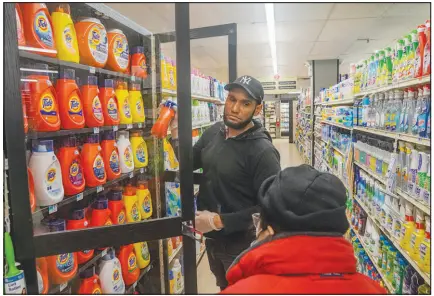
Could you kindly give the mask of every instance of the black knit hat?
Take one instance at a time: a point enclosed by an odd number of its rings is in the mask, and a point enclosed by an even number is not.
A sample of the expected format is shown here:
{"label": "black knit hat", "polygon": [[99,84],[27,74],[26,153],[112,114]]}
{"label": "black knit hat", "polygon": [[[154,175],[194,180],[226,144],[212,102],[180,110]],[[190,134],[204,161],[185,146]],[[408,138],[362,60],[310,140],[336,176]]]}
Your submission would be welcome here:
{"label": "black knit hat", "polygon": [[346,192],[344,185],[337,177],[331,174],[320,172],[308,165],[303,165],[296,167],[290,167],[283,170],[276,175],[268,178],[263,183],[259,191],[259,203],[265,216],[266,221],[279,227],[281,231],[300,232],[336,232],[344,234],[348,231],[349,225],[345,214]]}

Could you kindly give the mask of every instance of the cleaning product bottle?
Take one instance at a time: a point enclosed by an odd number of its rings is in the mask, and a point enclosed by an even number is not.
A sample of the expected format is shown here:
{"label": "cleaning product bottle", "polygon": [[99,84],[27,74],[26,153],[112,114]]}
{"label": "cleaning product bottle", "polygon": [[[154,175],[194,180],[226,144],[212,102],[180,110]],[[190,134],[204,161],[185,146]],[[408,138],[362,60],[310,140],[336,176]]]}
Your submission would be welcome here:
{"label": "cleaning product bottle", "polygon": [[113,187],[108,194],[108,206],[110,210],[110,217],[113,224],[125,224],[126,222],[126,211],[124,202],[122,198],[122,187]]}
{"label": "cleaning product bottle", "polygon": [[425,236],[424,224],[423,217],[422,213],[417,209],[416,210],[416,229],[411,235],[410,242],[407,249],[409,254],[412,259],[413,259],[416,263],[419,256],[419,251],[420,245],[423,240]]}
{"label": "cleaning product bottle", "polygon": [[117,145],[120,157],[120,168],[122,173],[128,173],[134,171],[133,152],[131,146],[130,140],[128,138],[128,132],[126,131],[120,131],[122,132],[118,132],[118,138]]}
{"label": "cleaning product bottle", "polygon": [[20,3],[23,20],[23,27],[27,46],[42,50],[37,52],[39,54],[51,57],[56,57],[56,45],[53,33],[53,28],[51,18],[48,9],[44,3]]}
{"label": "cleaning product bottle", "polygon": [[57,57],[61,60],[78,63],[80,58],[78,48],[78,43],[74,25],[70,13],[70,8],[69,4],[63,3],[61,4],[56,4],[56,8],[52,13],[52,20],[54,32],[54,38],[56,46],[57,52]]}
{"label": "cleaning product bottle", "polygon": [[76,36],[77,34],[80,59],[80,63],[95,67],[103,68],[106,64],[108,59],[108,44],[107,33],[105,28],[103,24],[98,19],[94,18],[81,18],[75,24]]}
{"label": "cleaning product bottle", "polygon": [[[88,227],[89,223],[89,222],[85,216],[85,210],[83,209],[76,209],[71,212],[69,218],[66,222],[66,229],[68,230],[83,229]],[[90,260],[93,256],[94,254],[94,250],[92,249],[90,250],[86,250],[77,252],[77,256],[78,264],[83,264]]]}
{"label": "cleaning product bottle", "polygon": [[137,281],[140,274],[140,271],[137,265],[137,259],[135,254],[134,253],[132,244],[128,244],[130,245],[125,245],[120,247],[119,253],[118,255],[121,266],[122,272],[122,276],[126,285],[131,285]]}
{"label": "cleaning product bottle", "polygon": [[430,194],[431,188],[430,183],[431,185],[430,178],[431,180],[430,173],[430,155],[428,155],[427,168],[426,178],[425,178],[422,191],[422,197],[421,199],[422,203],[426,204],[426,205],[430,206]]}
{"label": "cleaning product bottle", "polygon": [[6,273],[4,276],[4,292],[6,295],[11,294],[27,294],[26,284],[24,275],[24,271],[17,269],[15,259],[14,249],[11,237],[9,233],[5,231],[4,236],[4,241],[5,255],[8,268]]}
{"label": "cleaning product bottle", "polygon": [[36,259],[37,278],[38,280],[38,293],[41,294],[47,294],[49,289],[49,284],[48,269],[47,262],[45,257],[40,257]]}
{"label": "cleaning product bottle", "polygon": [[150,256],[148,247],[147,242],[139,242],[133,244],[136,257],[139,269],[141,269],[145,268],[149,265],[150,261]]}
{"label": "cleaning product bottle", "polygon": [[[77,253],[65,253],[63,254],[55,255],[46,257],[49,275],[49,279],[51,284],[58,285],[67,282],[73,278],[76,274],[78,268],[77,257]],[[40,222],[51,232],[65,231],[66,227],[66,224],[64,219],[51,218],[49,216]]]}
{"label": "cleaning product bottle", "polygon": [[122,275],[120,260],[116,258],[114,250],[110,248],[107,253],[107,254],[103,256],[101,262],[98,267],[98,273],[100,281],[103,294],[125,294],[125,284]]}
{"label": "cleaning product bottle", "polygon": [[132,122],[135,123],[144,123],[145,121],[144,105],[142,97],[140,88],[140,84],[137,84],[133,83],[130,88],[129,95],[130,106],[132,117]]}
{"label": "cleaning product bottle", "polygon": [[417,173],[418,163],[419,157],[418,159],[419,154],[417,150],[413,149],[411,152],[410,161],[409,173],[408,180],[407,189],[408,187],[408,193],[413,196],[415,196],[416,190],[416,185]]}
{"label": "cleaning product bottle", "polygon": [[168,277],[169,281],[169,294],[175,294],[174,290],[175,286],[175,282],[174,275],[172,270],[169,270],[168,273],[169,273]]}
{"label": "cleaning product bottle", "polygon": [[415,69],[415,78],[421,77],[423,73],[423,66],[424,60],[423,62],[424,55],[424,51],[427,39],[426,40],[425,29],[426,29],[425,25],[419,25],[417,29],[419,42],[416,50]]}
{"label": "cleaning product bottle", "polygon": [[108,56],[107,67],[112,70],[123,73],[127,71],[130,57],[129,52],[129,48],[127,39],[125,35],[121,30],[117,29],[113,29],[108,31]]}
{"label": "cleaning product bottle", "polygon": [[179,259],[175,259],[174,262],[172,269],[173,275],[174,275],[175,283],[174,290],[175,294],[180,294],[182,291],[184,285],[183,280],[181,269],[182,268],[180,263]]}
{"label": "cleaning product bottle", "polygon": [[423,92],[423,88],[419,87],[418,90],[417,94],[416,101],[412,118],[411,133],[412,135],[417,136],[419,132],[418,123],[419,115],[423,114],[422,113],[422,102]]}
{"label": "cleaning product bottle", "polygon": [[430,20],[427,20],[425,24],[426,29],[425,31],[426,39],[426,43],[424,49],[423,68],[422,76],[423,75],[430,75],[431,71],[430,73],[431,67],[430,58],[431,52],[430,54],[431,47],[430,24]]}
{"label": "cleaning product bottle", "polygon": [[80,287],[78,293],[78,294],[83,295],[87,295],[102,294],[102,289],[100,283],[99,277],[95,273],[95,266],[91,266],[91,267],[79,273],[80,281]]}
{"label": "cleaning product bottle", "polygon": [[395,58],[393,61],[393,70],[392,75],[393,83],[397,83],[399,80],[399,72],[401,63],[403,48],[402,50],[403,41],[404,40],[401,39],[397,40],[395,50]]}
{"label": "cleaning product bottle", "polygon": [[127,82],[118,80],[116,83],[115,94],[119,108],[120,119],[120,123],[123,124],[131,124],[132,122],[132,117],[131,113],[129,95]]}
{"label": "cleaning product bottle", "polygon": [[79,193],[83,191],[85,187],[85,180],[83,174],[83,168],[81,162],[80,154],[77,147],[76,140],[75,136],[71,136],[63,139],[62,145],[57,154],[61,166],[62,174],[62,179],[64,190],[65,195],[74,195]]}
{"label": "cleaning product bottle", "polygon": [[151,130],[152,135],[158,138],[165,138],[167,135],[167,130],[171,121],[175,116],[175,112],[173,108],[177,105],[173,102],[168,100],[163,106],[160,111],[159,117],[158,118],[156,122],[153,126]]}
{"label": "cleaning product bottle", "polygon": [[30,100],[28,107],[27,113],[29,121],[29,126],[31,130],[42,132],[55,131],[60,129],[59,111],[56,96],[56,92],[51,82],[47,73],[48,69],[48,64],[35,64],[34,68],[38,70],[33,74],[26,77],[29,79],[30,95]]}
{"label": "cleaning product bottle", "polygon": [[88,136],[86,143],[83,144],[82,151],[82,163],[84,170],[84,174],[86,185],[89,187],[95,187],[106,183],[107,176],[106,174],[104,161],[101,155],[101,147],[99,143],[99,134],[93,134]]}
{"label": "cleaning product bottle", "polygon": [[147,146],[145,141],[142,136],[142,131],[138,130],[136,131],[132,131],[130,135],[130,139],[133,155],[134,163],[134,167],[137,168],[142,168],[147,166],[148,164],[148,155]]}
{"label": "cleaning product bottle", "polygon": [[402,228],[401,238],[400,245],[404,250],[409,250],[411,236],[415,228],[415,224],[413,216],[413,205],[409,203],[405,203],[405,222]]}
{"label": "cleaning product bottle", "polygon": [[425,220],[425,227],[426,225],[425,234],[425,238],[421,241],[418,252],[418,257],[416,261],[416,262],[423,272],[430,273],[430,217],[426,215]]}
{"label": "cleaning product bottle", "polygon": [[425,284],[420,285],[417,290],[418,291],[418,295],[431,295],[431,292],[430,287],[427,283],[423,283]]}
{"label": "cleaning product bottle", "polygon": [[16,3],[15,5],[16,21],[17,29],[17,33],[18,45],[20,46],[24,46],[26,45],[25,34],[24,35],[23,19],[22,14],[20,6]]}
{"label": "cleaning product bottle", "polygon": [[111,212],[108,208],[108,201],[104,194],[100,193],[97,197],[92,204],[92,208],[90,222],[89,227],[95,227],[108,226],[113,225],[111,218],[110,220]]}
{"label": "cleaning product bottle", "polygon": [[104,118],[104,125],[108,126],[119,125],[120,121],[119,108],[115,97],[114,84],[113,79],[106,79],[100,81],[99,97],[101,101],[102,105],[103,112]]}
{"label": "cleaning product bottle", "polygon": [[152,201],[151,194],[148,188],[148,183],[145,179],[143,175],[140,175],[138,178],[137,185],[136,194],[138,198],[138,205],[142,220],[149,219],[152,215]]}
{"label": "cleaning product bottle", "polygon": [[117,148],[117,145],[115,141],[115,136],[113,131],[108,131],[103,134],[103,140],[101,143],[102,150],[101,152],[104,162],[106,165],[107,180],[113,180],[118,178],[121,174],[120,165],[119,152]]}
{"label": "cleaning product bottle", "polygon": [[395,291],[396,294],[400,295],[402,294],[404,278],[404,274],[406,266],[402,257],[401,256],[397,256],[397,260],[395,260],[394,272],[392,286],[394,287]]}
{"label": "cleaning product bottle", "polygon": [[28,182],[29,192],[29,198],[31,210],[32,214],[35,211],[36,207],[35,188],[33,175],[30,169],[30,168],[27,167]]}
{"label": "cleaning product bottle", "polygon": [[38,206],[47,206],[55,204],[61,201],[64,196],[64,190],[62,180],[61,166],[53,151],[53,140],[32,140],[32,154],[29,163],[29,167],[32,173],[34,180],[36,201]]}
{"label": "cleaning product bottle", "polygon": [[131,63],[131,75],[141,78],[145,79],[147,77],[147,73],[146,58],[144,54],[144,47],[142,46],[136,46],[131,48],[131,55],[130,59]]}
{"label": "cleaning product bottle", "polygon": [[161,77],[162,85],[163,89],[169,89],[170,87],[170,86],[167,69],[166,59],[163,53],[160,56],[161,75]]}
{"label": "cleaning product bottle", "polygon": [[420,108],[417,112],[418,116],[417,120],[418,136],[421,137],[426,138],[427,136],[427,125],[430,101],[431,97],[430,92],[430,85],[428,84],[423,87],[423,94],[420,99]]}
{"label": "cleaning product bottle", "polygon": [[418,156],[418,164],[416,180],[416,187],[415,194],[416,198],[420,200],[422,203],[423,199],[423,191],[427,175],[429,158],[429,154],[424,152],[425,151],[419,151]]}
{"label": "cleaning product bottle", "polygon": [[136,188],[129,184],[128,185],[124,187],[123,197],[124,205],[125,203],[126,215],[126,219],[128,223],[137,222],[141,221],[141,217],[138,205],[138,199],[136,193]]}
{"label": "cleaning product bottle", "polygon": [[80,89],[81,93],[81,97],[83,105],[83,110],[85,121],[86,127],[100,127],[104,125],[104,119],[102,106],[101,101],[98,95],[99,90],[98,89],[98,78],[95,76],[87,76],[87,79],[84,85],[82,85]]}

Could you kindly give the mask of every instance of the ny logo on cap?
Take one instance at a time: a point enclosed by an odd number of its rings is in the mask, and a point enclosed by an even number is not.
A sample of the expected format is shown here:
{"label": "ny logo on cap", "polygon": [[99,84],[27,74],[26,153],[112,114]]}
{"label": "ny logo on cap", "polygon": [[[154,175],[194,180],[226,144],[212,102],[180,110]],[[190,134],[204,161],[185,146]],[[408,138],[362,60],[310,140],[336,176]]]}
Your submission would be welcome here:
{"label": "ny logo on cap", "polygon": [[249,84],[250,80],[251,82],[251,77],[245,76],[243,76],[240,80],[241,83],[245,84]]}

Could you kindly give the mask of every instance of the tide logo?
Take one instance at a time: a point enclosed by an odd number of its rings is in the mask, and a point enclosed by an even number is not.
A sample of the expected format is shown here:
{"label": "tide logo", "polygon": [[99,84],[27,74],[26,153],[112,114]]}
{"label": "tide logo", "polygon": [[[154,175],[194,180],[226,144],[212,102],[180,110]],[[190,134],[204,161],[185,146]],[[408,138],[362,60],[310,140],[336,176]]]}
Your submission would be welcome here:
{"label": "tide logo", "polygon": [[138,112],[141,112],[142,110],[142,105],[140,101],[137,101],[136,104],[136,108]]}
{"label": "tide logo", "polygon": [[71,166],[70,169],[70,176],[74,177],[77,176],[80,170],[78,164],[74,162]]}
{"label": "tide logo", "polygon": [[134,203],[131,210],[131,214],[132,218],[134,221],[138,221],[140,220],[139,215],[139,214],[136,204]]}
{"label": "tide logo", "polygon": [[113,281],[118,281],[120,278],[120,273],[118,269],[115,269],[113,272]]}
{"label": "tide logo", "polygon": [[103,168],[103,162],[101,158],[99,156],[96,160],[96,165],[95,165],[97,169]]}
{"label": "tide logo", "polygon": [[146,64],[144,60],[141,60],[140,64],[139,65],[143,70],[147,70]]}
{"label": "tide logo", "polygon": [[101,295],[102,293],[101,289],[97,287],[98,288],[96,288],[92,291],[92,295]]}
{"label": "tide logo", "polygon": [[125,224],[125,212],[123,211],[121,211],[118,216],[118,224]]}
{"label": "tide logo", "polygon": [[90,37],[91,41],[94,45],[99,45],[101,41],[101,32],[99,28],[95,26],[96,27],[93,27],[90,33]]}
{"label": "tide logo", "polygon": [[64,265],[70,260],[71,254],[69,253],[64,253],[66,254],[62,254],[58,255],[57,259],[57,263],[60,265]]}
{"label": "tide logo", "polygon": [[41,104],[40,106],[42,111],[49,112],[53,111],[54,109],[54,99],[51,95],[47,94],[41,99]]}
{"label": "tide logo", "polygon": [[124,46],[124,42],[123,38],[119,37],[117,37],[115,41],[114,51],[119,54],[123,52]]}
{"label": "tide logo", "polygon": [[56,169],[54,168],[52,168],[48,170],[47,174],[46,178],[47,176],[47,182],[53,182],[55,180],[56,174]]}
{"label": "tide logo", "polygon": [[129,272],[131,272],[135,270],[137,266],[136,261],[136,255],[135,257],[134,253],[131,253],[128,258],[128,268]]}
{"label": "tide logo", "polygon": [[48,30],[48,24],[47,19],[45,15],[46,14],[42,14],[42,15],[37,16],[36,20],[36,24],[38,28],[41,32],[47,32]]}
{"label": "tide logo", "polygon": [[110,157],[110,162],[112,163],[116,163],[116,165],[119,161],[118,155],[116,151],[113,151]]}
{"label": "tide logo", "polygon": [[72,113],[78,113],[82,110],[81,103],[79,98],[75,96],[74,96],[70,98],[69,103],[69,108]]}

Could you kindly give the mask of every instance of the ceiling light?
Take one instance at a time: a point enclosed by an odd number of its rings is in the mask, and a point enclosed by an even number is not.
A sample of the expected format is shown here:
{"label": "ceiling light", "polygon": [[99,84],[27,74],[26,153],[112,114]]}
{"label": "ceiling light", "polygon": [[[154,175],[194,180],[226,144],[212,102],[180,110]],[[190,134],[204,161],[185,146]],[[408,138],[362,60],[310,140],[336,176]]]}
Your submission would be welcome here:
{"label": "ceiling light", "polygon": [[277,69],[277,61],[276,46],[275,27],[274,8],[274,4],[272,3],[265,3],[266,20],[267,22],[268,34],[270,47],[273,66],[273,69],[274,75],[278,74]]}

